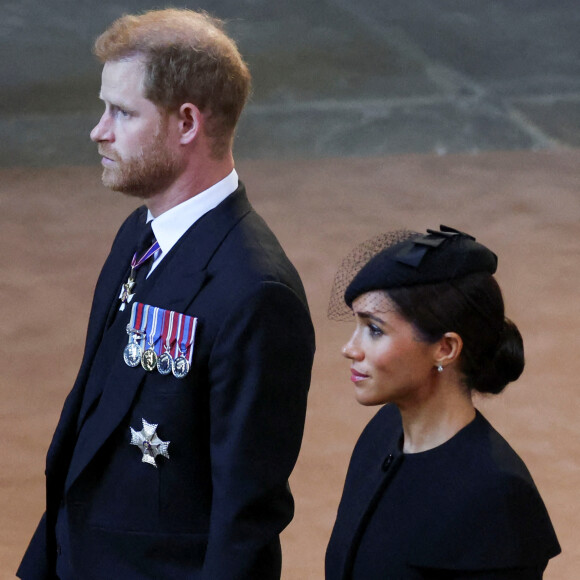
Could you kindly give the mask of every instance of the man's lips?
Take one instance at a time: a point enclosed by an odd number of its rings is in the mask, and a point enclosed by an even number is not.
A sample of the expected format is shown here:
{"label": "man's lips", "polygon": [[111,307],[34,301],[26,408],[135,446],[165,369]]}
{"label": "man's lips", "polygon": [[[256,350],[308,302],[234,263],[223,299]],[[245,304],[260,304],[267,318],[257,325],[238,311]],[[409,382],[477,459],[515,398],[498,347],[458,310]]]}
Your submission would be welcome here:
{"label": "man's lips", "polygon": [[98,151],[99,155],[101,155],[103,164],[108,164],[115,163],[116,161],[115,156],[111,154],[101,150]]}
{"label": "man's lips", "polygon": [[355,383],[365,379],[369,376],[358,371],[353,368],[351,368],[351,381]]}

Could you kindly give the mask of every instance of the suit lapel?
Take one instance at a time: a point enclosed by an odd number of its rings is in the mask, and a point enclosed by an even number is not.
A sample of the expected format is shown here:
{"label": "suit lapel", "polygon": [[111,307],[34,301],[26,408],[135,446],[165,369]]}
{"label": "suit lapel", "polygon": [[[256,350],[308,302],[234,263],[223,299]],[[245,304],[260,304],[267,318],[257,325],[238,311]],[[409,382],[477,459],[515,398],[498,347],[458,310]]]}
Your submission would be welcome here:
{"label": "suit lapel", "polygon": [[[186,312],[203,286],[207,276],[206,269],[213,255],[230,231],[251,209],[242,185],[217,207],[203,216],[189,229],[152,273],[143,288],[142,293],[135,296],[135,300],[165,309]],[[112,366],[103,388],[102,397],[96,410],[81,432],[69,471],[66,486],[67,491],[79,475],[128,413],[147,374],[141,367],[131,368],[124,363],[122,354],[123,346],[127,340],[125,333],[114,332],[104,335],[107,360]],[[101,307],[102,324],[100,328],[102,333],[108,311]],[[117,279],[124,270],[117,267]]]}
{"label": "suit lapel", "polygon": [[116,304],[116,289],[120,287],[123,274],[126,267],[126,256],[131,256],[139,225],[145,218],[145,208],[140,208],[129,217],[119,232],[114,242],[109,255],[101,271],[95,290],[88,327],[85,348],[79,372],[72,390],[66,400],[60,420],[47,455],[47,472],[53,474],[61,469],[64,464],[68,468],[69,454],[68,450],[72,450],[74,438],[76,437],[78,416],[82,405],[86,384],[96,352],[101,342],[111,308]]}
{"label": "suit lapel", "polygon": [[212,257],[230,231],[251,209],[243,188],[241,184],[237,191],[224,200],[220,205],[200,218],[184,235],[149,277],[142,295],[136,297],[138,301],[163,308],[180,312],[187,310],[204,283],[207,275],[207,267]]}

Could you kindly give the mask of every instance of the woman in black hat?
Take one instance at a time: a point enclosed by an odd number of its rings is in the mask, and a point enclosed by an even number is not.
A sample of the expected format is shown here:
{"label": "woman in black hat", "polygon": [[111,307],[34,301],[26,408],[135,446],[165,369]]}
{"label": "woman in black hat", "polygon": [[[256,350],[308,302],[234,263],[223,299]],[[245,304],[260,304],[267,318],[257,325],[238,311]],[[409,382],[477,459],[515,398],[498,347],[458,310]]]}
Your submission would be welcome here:
{"label": "woman in black hat", "polygon": [[401,230],[370,240],[345,259],[337,275],[329,310],[331,318],[355,317],[356,327],[342,354],[351,361],[351,376],[357,401],[364,405],[384,405],[363,431],[353,453],[326,558],[326,580],[422,579],[485,580],[540,579],[549,560],[561,551],[547,512],[530,474],[517,454],[472,405],[472,391],[496,394],[520,375],[524,367],[523,342],[517,327],[505,316],[501,292],[493,276],[497,263],[496,255],[467,234],[442,226],[440,231],[428,230],[426,235]]}

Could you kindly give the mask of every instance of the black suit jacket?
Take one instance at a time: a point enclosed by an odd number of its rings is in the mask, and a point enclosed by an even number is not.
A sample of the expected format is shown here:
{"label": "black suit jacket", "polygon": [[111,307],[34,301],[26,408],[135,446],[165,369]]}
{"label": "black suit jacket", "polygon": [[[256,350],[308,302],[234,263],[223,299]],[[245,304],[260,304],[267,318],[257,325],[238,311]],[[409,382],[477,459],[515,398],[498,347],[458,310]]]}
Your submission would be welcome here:
{"label": "black suit jacket", "polygon": [[382,580],[386,578],[401,580],[445,579],[450,580],[538,580],[549,559],[559,553],[560,548],[544,504],[525,465],[515,452],[478,411],[476,419],[443,445],[422,453],[406,455],[401,452],[402,426],[400,415],[396,405],[385,405],[374,417],[361,435],[352,456],[336,521],[326,553],[326,580]]}
{"label": "black suit jacket", "polygon": [[[314,347],[314,335],[301,280],[268,227],[250,206],[241,184],[237,191],[193,225],[136,292],[136,301],[198,317],[192,369],[184,380],[127,366],[122,358],[130,309],[118,314],[112,326],[108,327],[133,252],[138,224],[145,220],[145,207],[134,212],[121,227],[97,284],[88,329],[86,348],[77,380],[67,399],[47,457],[47,509],[18,572],[24,580],[54,578],[56,544],[54,528],[60,502],[66,500],[73,566],[79,579],[187,578],[219,580],[279,578],[281,565],[279,534],[293,517],[293,502],[287,482],[300,449]],[[158,437],[170,442],[169,459],[158,458],[157,468],[142,462],[140,449],[130,445],[130,427],[140,431],[142,419],[158,425]],[[94,411],[81,415],[89,396],[96,397]]]}

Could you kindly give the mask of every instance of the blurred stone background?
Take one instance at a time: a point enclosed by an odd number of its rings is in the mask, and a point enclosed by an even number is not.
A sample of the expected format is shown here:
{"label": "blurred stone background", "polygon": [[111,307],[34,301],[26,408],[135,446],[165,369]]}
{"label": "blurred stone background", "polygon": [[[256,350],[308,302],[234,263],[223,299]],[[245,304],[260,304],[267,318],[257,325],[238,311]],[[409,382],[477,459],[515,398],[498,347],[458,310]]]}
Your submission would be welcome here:
{"label": "blurred stone background", "polygon": [[[573,147],[580,145],[580,12],[574,0],[386,0],[298,0],[274,2],[270,0],[207,0],[196,2],[177,2],[175,6],[203,9],[227,21],[227,28],[239,45],[254,74],[254,95],[239,128],[236,150],[237,158],[300,158],[418,153],[445,153]],[[100,67],[91,56],[92,40],[114,19],[124,13],[159,7],[160,1],[138,0],[3,0],[0,23],[0,167],[92,164],[99,161],[87,135],[101,113],[98,97]]]}

